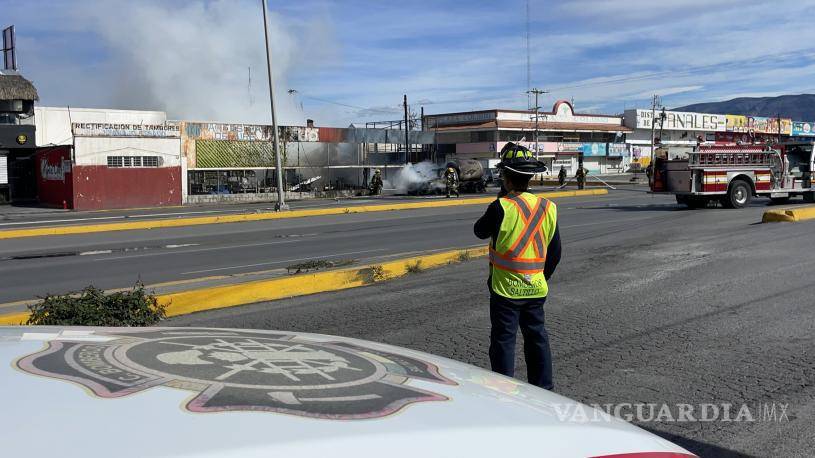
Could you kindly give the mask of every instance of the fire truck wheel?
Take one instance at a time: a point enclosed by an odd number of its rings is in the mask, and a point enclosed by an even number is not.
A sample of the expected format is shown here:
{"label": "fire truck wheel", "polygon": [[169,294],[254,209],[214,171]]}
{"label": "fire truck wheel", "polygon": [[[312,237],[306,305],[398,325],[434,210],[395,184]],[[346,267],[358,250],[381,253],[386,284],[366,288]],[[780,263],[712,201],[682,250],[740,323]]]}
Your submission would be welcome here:
{"label": "fire truck wheel", "polygon": [[803,193],[803,200],[807,203],[815,203],[815,192],[805,192],[807,193]]}
{"label": "fire truck wheel", "polygon": [[752,191],[748,183],[743,180],[736,179],[731,182],[727,195],[722,198],[722,205],[727,208],[742,208],[746,206],[750,203],[752,196]]}

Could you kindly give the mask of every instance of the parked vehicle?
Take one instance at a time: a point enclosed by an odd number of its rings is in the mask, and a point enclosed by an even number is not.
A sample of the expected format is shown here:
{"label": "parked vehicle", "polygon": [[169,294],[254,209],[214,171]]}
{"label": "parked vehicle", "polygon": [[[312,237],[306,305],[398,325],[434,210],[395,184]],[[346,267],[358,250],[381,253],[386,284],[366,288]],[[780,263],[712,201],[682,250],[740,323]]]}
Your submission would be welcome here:
{"label": "parked vehicle", "polygon": [[663,147],[656,150],[654,167],[649,183],[652,192],[675,194],[677,202],[692,208],[704,207],[711,201],[719,201],[725,208],[741,208],[749,204],[754,195],[768,197],[775,203],[783,203],[795,196],[802,196],[806,202],[815,202],[815,189],[812,178],[814,166],[813,142],[788,142],[769,146],[762,145],[702,146],[690,149]]}
{"label": "parked vehicle", "polygon": [[560,458],[618,456],[690,458],[695,456],[662,438],[604,412],[526,383],[452,360],[402,348],[360,340],[316,334],[240,329],[0,327],[0,386],[4,395],[0,422],[3,456],[12,457],[288,457],[485,457],[534,455]]}

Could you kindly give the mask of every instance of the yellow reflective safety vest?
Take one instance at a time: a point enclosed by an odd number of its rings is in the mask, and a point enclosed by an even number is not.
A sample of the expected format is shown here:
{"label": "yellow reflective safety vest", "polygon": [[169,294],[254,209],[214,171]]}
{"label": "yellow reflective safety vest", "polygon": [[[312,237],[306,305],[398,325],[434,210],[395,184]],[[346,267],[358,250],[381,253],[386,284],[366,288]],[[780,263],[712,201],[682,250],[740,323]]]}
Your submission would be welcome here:
{"label": "yellow reflective safety vest", "polygon": [[557,209],[555,204],[544,198],[540,198],[528,192],[512,193],[499,199],[504,215],[499,231],[490,250],[491,288],[494,293],[511,299],[541,298],[548,294],[548,285],[544,273],[547,247],[554,234],[557,218]]}

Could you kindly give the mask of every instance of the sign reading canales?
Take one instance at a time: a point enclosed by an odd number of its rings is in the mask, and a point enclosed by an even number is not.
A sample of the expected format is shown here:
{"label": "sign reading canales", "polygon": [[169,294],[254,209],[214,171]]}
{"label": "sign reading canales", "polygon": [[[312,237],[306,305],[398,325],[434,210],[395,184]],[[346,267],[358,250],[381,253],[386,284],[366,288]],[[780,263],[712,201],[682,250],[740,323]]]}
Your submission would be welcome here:
{"label": "sign reading canales", "polygon": [[103,123],[72,123],[72,131],[75,136],[86,137],[138,137],[161,138],[180,138],[180,127],[177,123],[152,124]]}
{"label": "sign reading canales", "polygon": [[[726,115],[686,112],[665,111],[666,117],[663,124],[660,118],[661,112],[656,111],[656,121],[654,125],[655,129],[671,130],[720,132],[726,130],[727,122]],[[633,115],[636,117],[636,125],[628,127],[634,127],[640,129],[651,129],[653,118],[651,110],[641,109],[636,110],[630,110],[626,112],[626,120],[628,126],[630,116]]]}

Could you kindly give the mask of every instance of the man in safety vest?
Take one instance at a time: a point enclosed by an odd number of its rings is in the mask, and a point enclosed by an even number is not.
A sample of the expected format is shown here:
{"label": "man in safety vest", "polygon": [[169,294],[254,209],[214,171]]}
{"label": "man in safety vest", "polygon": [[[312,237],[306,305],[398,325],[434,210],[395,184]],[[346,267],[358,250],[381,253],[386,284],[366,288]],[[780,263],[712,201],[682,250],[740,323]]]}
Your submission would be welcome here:
{"label": "man in safety vest", "polygon": [[490,238],[490,274],[489,278],[491,331],[489,355],[493,371],[509,376],[514,376],[516,335],[519,324],[524,340],[524,352],[527,365],[528,382],[546,389],[553,389],[552,362],[548,336],[545,328],[543,307],[548,293],[548,282],[560,259],[561,247],[557,221],[557,206],[547,199],[538,197],[528,191],[529,180],[537,173],[546,171],[545,165],[537,160],[528,149],[510,142],[502,150],[499,166],[505,186],[496,200],[489,205],[484,215],[475,223],[474,230],[476,236],[482,239]]}

